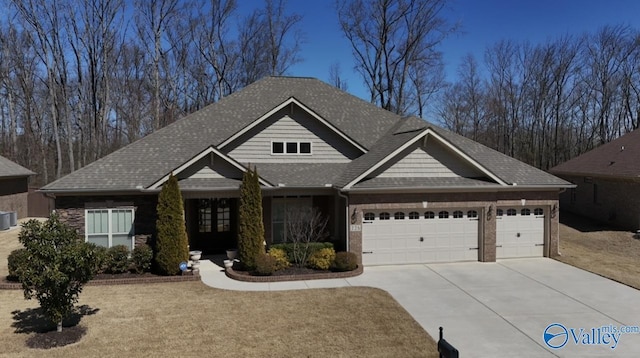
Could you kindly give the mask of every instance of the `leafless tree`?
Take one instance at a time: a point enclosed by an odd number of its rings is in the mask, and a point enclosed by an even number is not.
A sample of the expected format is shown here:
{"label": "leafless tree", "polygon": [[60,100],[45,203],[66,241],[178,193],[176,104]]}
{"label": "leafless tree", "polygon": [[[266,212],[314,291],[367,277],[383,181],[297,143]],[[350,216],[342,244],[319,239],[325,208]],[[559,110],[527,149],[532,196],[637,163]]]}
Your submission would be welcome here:
{"label": "leafless tree", "polygon": [[[343,33],[351,45],[356,64],[356,70],[361,74],[370,94],[370,101],[385,109],[399,113],[419,112],[414,108],[411,98],[421,97],[417,94],[424,87],[416,87],[416,81],[442,71],[441,62],[437,49],[439,44],[456,28],[446,21],[441,13],[446,3],[445,0],[339,0],[337,4],[338,19]],[[414,74],[412,83],[410,73]]]}
{"label": "leafless tree", "polygon": [[348,91],[348,85],[346,81],[342,76],[341,71],[340,65],[339,61],[334,63],[329,66],[328,82],[335,87],[344,91]]}
{"label": "leafless tree", "polygon": [[328,237],[327,227],[328,217],[323,217],[319,210],[312,208],[304,208],[297,207],[286,210],[286,217],[286,234],[287,242],[293,243],[293,256],[295,264],[301,267],[306,266],[307,261],[311,253],[309,249],[310,243],[322,241]]}

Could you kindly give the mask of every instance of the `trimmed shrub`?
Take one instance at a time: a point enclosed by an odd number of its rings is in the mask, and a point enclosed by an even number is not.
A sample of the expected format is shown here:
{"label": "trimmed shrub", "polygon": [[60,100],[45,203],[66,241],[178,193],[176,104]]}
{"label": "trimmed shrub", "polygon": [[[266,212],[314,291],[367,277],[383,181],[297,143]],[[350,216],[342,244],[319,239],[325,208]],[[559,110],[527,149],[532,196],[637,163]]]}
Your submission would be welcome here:
{"label": "trimmed shrub", "polygon": [[[287,255],[289,262],[294,262],[294,257],[300,257],[304,255],[294,255],[294,243],[282,243],[280,244],[275,244],[271,245],[271,249],[280,249],[285,251]],[[333,248],[333,244],[330,242],[311,242],[306,245],[307,252],[309,257],[315,252],[325,248]],[[297,244],[298,250],[302,250],[306,248],[302,244]]]}
{"label": "trimmed shrub", "polygon": [[13,250],[7,258],[8,264],[8,269],[9,273],[7,279],[11,281],[18,281],[18,274],[20,270],[28,265],[29,259],[29,253],[26,249],[22,248],[22,249]]}
{"label": "trimmed shrub", "polygon": [[349,252],[338,252],[335,257],[334,262],[331,269],[335,271],[351,271],[357,269],[357,257],[355,253]]}
{"label": "trimmed shrub", "polygon": [[155,261],[158,272],[164,275],[176,275],[180,273],[179,266],[182,261],[187,262],[189,258],[188,242],[184,217],[184,213],[183,202],[177,179],[172,173],[166,183],[164,183],[161,191],[158,197],[157,212],[157,220],[156,224],[157,232]]}
{"label": "trimmed shrub", "polygon": [[275,258],[265,253],[260,255],[256,256],[255,261],[255,267],[254,274],[260,276],[270,276],[275,272],[276,260]]}
{"label": "trimmed shrub", "polygon": [[289,262],[286,252],[282,249],[276,248],[271,248],[268,253],[268,255],[273,257],[275,260],[275,268],[274,266],[275,271],[277,271],[285,269],[291,266],[290,260]]}
{"label": "trimmed shrub", "polygon": [[91,246],[94,252],[96,259],[95,266],[96,264],[96,273],[99,274],[106,272],[109,268],[109,259],[108,248],[101,246],[96,245],[92,243],[86,243]]}
{"label": "trimmed shrub", "polygon": [[243,175],[242,182],[240,188],[239,223],[238,236],[238,253],[239,259],[243,266],[250,270],[256,269],[256,258],[261,255],[265,255],[264,238],[264,231],[261,188],[259,182],[259,177],[257,171],[254,166],[254,169],[248,168]]}
{"label": "trimmed shrub", "polygon": [[328,270],[334,262],[336,255],[336,251],[332,248],[324,248],[314,252],[309,258],[308,263],[310,268],[322,270]]}
{"label": "trimmed shrub", "polygon": [[153,252],[150,246],[145,244],[137,245],[132,252],[131,259],[133,266],[134,271],[139,274],[149,270],[150,269],[153,257]]}
{"label": "trimmed shrub", "polygon": [[123,245],[117,245],[109,248],[107,253],[108,259],[108,272],[115,274],[123,273],[128,271],[129,267],[129,251],[127,246]]}

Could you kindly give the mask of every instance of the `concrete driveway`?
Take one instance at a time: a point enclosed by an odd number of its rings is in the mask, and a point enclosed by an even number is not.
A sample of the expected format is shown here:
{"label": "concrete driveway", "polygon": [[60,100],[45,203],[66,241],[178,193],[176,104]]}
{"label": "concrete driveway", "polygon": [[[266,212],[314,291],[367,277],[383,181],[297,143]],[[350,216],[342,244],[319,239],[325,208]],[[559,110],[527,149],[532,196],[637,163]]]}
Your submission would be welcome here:
{"label": "concrete driveway", "polygon": [[[218,288],[242,290],[282,290],[350,286],[364,286],[377,287],[387,291],[411,314],[434,339],[438,340],[438,327],[443,325],[445,338],[459,350],[462,357],[640,357],[640,332],[611,335],[612,327],[629,326],[640,326],[640,291],[551,259],[534,258],[505,260],[494,263],[467,262],[463,263],[367,267],[361,276],[345,279],[268,283],[250,283],[234,281],[226,277],[221,269],[208,261],[201,268],[202,281],[206,284]],[[564,345],[557,349],[548,348],[543,337],[546,328],[553,324],[559,324],[548,328],[548,342],[554,346]]]}
{"label": "concrete driveway", "polygon": [[[362,285],[378,287],[387,291],[437,340],[439,326],[443,326],[446,339],[458,349],[462,357],[585,357],[589,356],[614,357],[636,357],[640,355],[640,332],[618,335],[617,347],[613,335],[608,335],[605,326],[612,332],[610,327],[629,326],[640,326],[640,291],[551,259],[536,258],[505,260],[494,263],[477,262],[365,268],[364,275],[346,280],[352,285]],[[563,326],[551,326],[547,332],[556,336],[548,340],[552,346],[560,346],[566,340],[563,348],[553,349],[546,345],[543,336],[545,329],[554,322]],[[603,344],[581,344],[594,342]]]}

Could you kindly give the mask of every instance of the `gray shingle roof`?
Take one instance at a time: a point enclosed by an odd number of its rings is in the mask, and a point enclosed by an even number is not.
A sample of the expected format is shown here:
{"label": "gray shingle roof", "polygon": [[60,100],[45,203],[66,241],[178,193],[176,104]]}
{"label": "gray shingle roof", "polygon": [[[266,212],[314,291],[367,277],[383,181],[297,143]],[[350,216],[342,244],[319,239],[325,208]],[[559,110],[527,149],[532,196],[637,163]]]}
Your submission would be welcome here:
{"label": "gray shingle roof", "polygon": [[[211,145],[217,146],[273,109],[292,97],[331,123],[345,135],[367,149],[367,153],[347,164],[258,164],[258,171],[261,177],[272,183],[282,183],[287,186],[316,187],[332,184],[341,187],[352,181],[394,151],[429,127],[508,184],[531,185],[565,186],[571,184],[553,176],[470,140],[414,117],[403,118],[333,87],[314,78],[267,77],[215,103],[141,139],[46,186],[42,190],[65,192],[84,191],[135,190],[140,187],[146,188],[200,153]],[[181,183],[183,188],[200,189],[214,183],[188,180]]]}
{"label": "gray shingle roof", "polygon": [[459,177],[427,177],[423,178],[374,178],[363,181],[353,186],[356,189],[381,189],[420,188],[432,188],[436,189],[441,188],[461,188],[500,187],[500,185],[496,183],[478,179]]}
{"label": "gray shingle roof", "polygon": [[261,163],[255,165],[259,175],[275,185],[282,184],[288,187],[324,187],[328,184],[334,184],[337,178],[345,169],[349,165],[346,163],[311,163],[287,164]]}
{"label": "gray shingle roof", "polygon": [[592,150],[550,169],[550,173],[591,176],[604,176],[624,178],[640,178],[640,129],[636,129],[608,143],[602,145]]}
{"label": "gray shingle roof", "polygon": [[23,177],[28,176],[36,174],[35,173],[24,167],[0,155],[0,178],[15,177]]}
{"label": "gray shingle roof", "polygon": [[572,187],[572,184],[553,175],[522,162],[499,152],[467,138],[431,124],[430,127],[444,138],[495,175],[508,184],[523,186]]}
{"label": "gray shingle roof", "polygon": [[384,110],[316,79],[309,78],[267,77],[217,102],[139,140],[60,179],[45,186],[42,190],[130,190],[140,186],[146,187],[199,153],[210,145],[217,145],[282,103],[293,97],[322,117],[328,120],[349,137],[367,149],[398,120],[399,116]]}

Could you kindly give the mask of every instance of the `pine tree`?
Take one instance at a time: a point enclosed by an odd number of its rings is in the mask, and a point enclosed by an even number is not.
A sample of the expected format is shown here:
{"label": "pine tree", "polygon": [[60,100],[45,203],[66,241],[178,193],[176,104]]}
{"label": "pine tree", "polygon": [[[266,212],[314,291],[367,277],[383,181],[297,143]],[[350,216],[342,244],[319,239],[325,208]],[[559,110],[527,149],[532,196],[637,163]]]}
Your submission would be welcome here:
{"label": "pine tree", "polygon": [[240,261],[246,268],[251,270],[255,268],[255,261],[257,256],[264,253],[264,229],[262,205],[262,197],[258,174],[256,169],[253,170],[249,169],[244,173],[240,190],[239,224],[238,243],[238,253]]}
{"label": "pine tree", "polygon": [[179,266],[182,261],[187,261],[189,256],[188,249],[188,241],[184,217],[184,211],[182,198],[178,184],[177,178],[171,174],[168,180],[163,186],[158,198],[157,211],[157,221],[156,225],[157,229],[156,252],[156,266],[160,274],[169,275],[177,275],[180,271]]}

